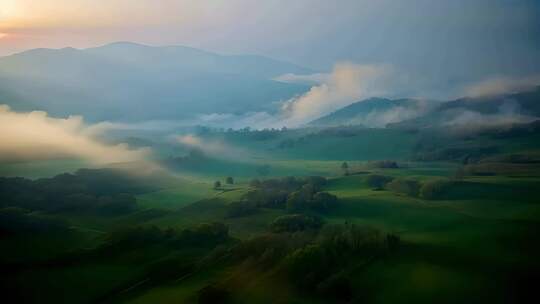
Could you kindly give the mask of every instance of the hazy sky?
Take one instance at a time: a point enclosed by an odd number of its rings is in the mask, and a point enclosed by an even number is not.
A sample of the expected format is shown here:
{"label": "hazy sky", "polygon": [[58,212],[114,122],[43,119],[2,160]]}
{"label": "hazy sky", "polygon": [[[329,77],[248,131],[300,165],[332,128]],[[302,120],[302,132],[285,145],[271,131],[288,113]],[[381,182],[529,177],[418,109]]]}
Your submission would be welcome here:
{"label": "hazy sky", "polygon": [[347,61],[363,64],[389,64],[407,73],[411,73],[411,77],[429,79],[443,77],[445,85],[464,78],[479,79],[492,76],[505,76],[537,74],[540,68],[540,1],[532,0],[376,0],[268,0],[264,1],[246,0],[136,0],[0,0],[0,54],[7,54],[25,49],[39,47],[88,47],[121,40],[157,45],[181,44],[227,53],[256,53],[290,61],[315,68],[328,70],[336,62]]}

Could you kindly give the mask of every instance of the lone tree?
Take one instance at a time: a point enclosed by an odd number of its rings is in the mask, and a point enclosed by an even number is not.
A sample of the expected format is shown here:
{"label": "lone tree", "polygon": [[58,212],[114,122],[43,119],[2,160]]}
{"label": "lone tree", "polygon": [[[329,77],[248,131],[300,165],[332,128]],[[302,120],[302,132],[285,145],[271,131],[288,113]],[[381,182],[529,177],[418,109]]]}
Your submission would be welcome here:
{"label": "lone tree", "polygon": [[343,162],[341,166],[341,168],[344,172],[344,175],[348,175],[349,173],[348,168],[349,170],[349,166],[347,162]]}
{"label": "lone tree", "polygon": [[228,184],[232,184],[230,185],[234,184],[234,182],[233,177],[229,176],[226,178],[226,183]]}
{"label": "lone tree", "polygon": [[214,184],[214,189],[217,189],[221,187],[221,182],[219,181],[215,181]]}

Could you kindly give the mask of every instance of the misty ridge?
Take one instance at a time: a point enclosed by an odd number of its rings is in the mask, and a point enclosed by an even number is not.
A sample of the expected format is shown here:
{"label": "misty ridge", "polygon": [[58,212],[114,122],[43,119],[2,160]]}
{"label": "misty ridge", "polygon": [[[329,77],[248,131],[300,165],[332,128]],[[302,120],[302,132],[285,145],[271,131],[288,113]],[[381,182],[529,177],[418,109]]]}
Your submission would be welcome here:
{"label": "misty ridge", "polygon": [[131,43],[118,42],[100,47],[80,50],[71,48],[57,49],[38,49],[0,58],[1,99],[6,101],[17,110],[44,110],[55,116],[82,115],[90,121],[113,120],[127,120],[174,119],[195,113],[209,113],[216,110],[223,109],[229,112],[272,108],[271,103],[305,91],[308,86],[274,81],[271,79],[288,72],[299,73],[311,73],[309,69],[259,56],[225,56],[186,47],[153,47]]}
{"label": "misty ridge", "polygon": [[[36,49],[0,58],[0,98],[15,111],[43,110],[52,116],[82,115],[88,121],[136,122],[184,120],[188,124],[204,124],[237,128],[249,126],[254,128],[302,126],[349,105],[370,98],[392,97],[411,98],[411,103],[390,107],[382,101],[368,113],[362,109],[363,117],[344,123],[363,124],[369,127],[383,127],[387,124],[415,118],[429,112],[441,99],[431,97],[420,91],[412,93],[410,77],[390,65],[365,65],[348,62],[337,63],[331,72],[321,72],[260,56],[242,55],[222,55],[183,46],[154,47],[126,42],[118,42],[99,47],[84,49]],[[447,92],[446,96],[479,98],[487,96],[496,98],[508,93],[530,90],[540,83],[540,77],[533,75],[519,78],[505,77],[491,77],[465,86],[454,88],[454,92]]]}
{"label": "misty ridge", "polygon": [[[0,108],[0,125],[4,131],[1,136],[0,157],[4,162],[19,162],[68,158],[83,159],[94,165],[133,162],[152,162],[151,167],[159,167],[154,161],[163,157],[163,151],[180,148],[202,150],[212,157],[249,161],[268,153],[234,146],[223,139],[204,139],[193,134],[194,127],[201,126],[217,129],[239,129],[323,128],[345,126],[358,126],[368,128],[447,129],[470,134],[485,130],[535,122],[540,114],[538,76],[515,78],[496,77],[470,84],[460,90],[468,96],[444,101],[432,98],[391,98],[409,85],[407,78],[394,67],[387,65],[363,65],[347,62],[336,64],[330,72],[325,73],[259,56],[226,56],[181,46],[154,47],[124,42],[119,42],[88,49],[38,49],[0,58],[0,98],[8,103]],[[138,142],[128,142],[130,137],[139,138]]]}
{"label": "misty ridge", "polygon": [[[44,111],[55,117],[65,117],[69,115],[81,115],[89,122],[120,122],[173,121],[222,127],[242,128],[248,126],[253,128],[290,127],[302,126],[349,105],[370,98],[412,98],[410,103],[392,107],[381,102],[368,113],[364,109],[362,116],[355,120],[341,123],[363,124],[369,127],[383,127],[387,124],[415,118],[429,112],[440,99],[420,91],[410,91],[415,84],[407,74],[390,65],[366,65],[349,62],[337,63],[330,72],[321,72],[260,56],[244,55],[221,55],[197,49],[179,46],[155,47],[126,42],[118,42],[99,47],[84,49],[36,49],[0,58],[0,99],[15,111]],[[464,96],[475,98],[500,96],[509,93],[529,90],[540,83],[540,77],[533,75],[519,78],[505,77],[492,77],[439,94],[448,96],[448,100]]]}

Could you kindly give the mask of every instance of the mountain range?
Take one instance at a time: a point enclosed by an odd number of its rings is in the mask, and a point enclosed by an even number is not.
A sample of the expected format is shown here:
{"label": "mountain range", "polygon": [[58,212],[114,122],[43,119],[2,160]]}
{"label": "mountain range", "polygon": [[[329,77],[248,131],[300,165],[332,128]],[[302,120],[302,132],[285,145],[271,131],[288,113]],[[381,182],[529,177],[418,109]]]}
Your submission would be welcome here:
{"label": "mountain range", "polygon": [[540,117],[540,86],[528,90],[491,96],[475,97],[467,97],[446,101],[431,101],[412,99],[400,99],[370,98],[356,102],[311,122],[311,126],[328,126],[361,125],[368,127],[383,127],[388,126],[397,127],[401,126],[416,127],[434,127],[455,124],[470,124],[479,123],[482,119],[486,123],[506,123],[531,121]]}
{"label": "mountain range", "polygon": [[[127,42],[117,42],[98,47],[83,49],[66,48],[60,49],[35,49],[0,58],[0,104],[6,104],[16,111],[44,110],[53,116],[83,115],[89,122],[106,120],[117,121],[179,120],[203,114],[221,113],[278,112],[283,101],[308,91],[311,87],[307,84],[277,81],[278,76],[286,74],[306,75],[318,72],[297,65],[261,56],[249,55],[223,55],[184,46],[172,46],[156,47]],[[526,121],[540,116],[540,87],[527,91],[480,97],[466,97],[448,101],[404,99],[371,98],[359,101],[312,121],[309,125],[314,126],[362,125],[368,127],[405,126],[428,127],[485,118],[511,122],[515,120]]]}
{"label": "mountain range", "polygon": [[90,120],[121,120],[178,119],[188,115],[220,112],[271,111],[277,102],[307,91],[309,87],[305,85],[280,82],[272,79],[284,73],[311,74],[312,70],[292,64],[260,56],[248,55],[223,55],[182,46],[155,47],[127,42],[118,42],[99,47],[84,49],[65,48],[61,49],[36,49],[0,58],[0,103],[7,104],[17,111],[43,110],[52,115],[59,116],[79,114]]}

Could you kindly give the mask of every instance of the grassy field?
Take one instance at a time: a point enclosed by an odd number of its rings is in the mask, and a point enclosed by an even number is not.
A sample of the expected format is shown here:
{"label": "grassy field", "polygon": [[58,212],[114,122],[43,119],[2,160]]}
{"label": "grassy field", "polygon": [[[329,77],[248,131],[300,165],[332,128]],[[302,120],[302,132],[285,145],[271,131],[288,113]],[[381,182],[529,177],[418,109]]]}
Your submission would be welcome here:
{"label": "grassy field", "polygon": [[[214,158],[193,164],[182,164],[160,187],[136,195],[137,208],[129,213],[103,216],[84,213],[55,215],[69,223],[69,233],[54,235],[36,235],[29,239],[16,237],[0,241],[1,257],[10,275],[3,278],[4,287],[32,290],[22,302],[35,303],[197,303],[199,290],[213,284],[228,286],[231,303],[331,303],[335,302],[298,289],[280,278],[281,264],[266,268],[253,267],[254,261],[205,264],[207,257],[225,255],[234,245],[268,235],[274,219],[289,213],[286,209],[261,207],[244,216],[229,216],[229,207],[253,189],[249,182],[254,178],[261,180],[277,177],[319,175],[328,180],[321,190],[334,195],[339,199],[327,212],[314,212],[327,224],[352,224],[399,236],[401,243],[398,252],[355,264],[342,272],[350,279],[356,302],[377,303],[441,303],[520,303],[530,292],[540,270],[540,249],[535,236],[540,230],[539,169],[537,163],[507,163],[494,165],[481,159],[472,165],[459,160],[419,161],[412,157],[416,141],[413,134],[394,130],[359,131],[353,137],[319,134],[316,139],[308,133],[293,133],[265,140],[254,140],[235,133],[225,135],[228,144],[250,151],[251,157],[246,159]],[[99,255],[96,250],[110,242],[111,233],[131,227],[157,227],[162,230],[184,231],[210,222],[220,222],[228,227],[229,242],[211,247],[178,247],[160,244],[138,245],[134,249]],[[398,193],[387,187],[373,187],[368,184],[367,177],[373,174],[415,181],[421,185],[440,180],[450,182],[442,195],[434,199]],[[515,138],[498,152],[535,151],[536,144]],[[193,263],[187,275],[175,274],[162,280],[156,280],[155,269],[162,264],[182,274],[182,263]],[[378,167],[370,160],[395,159],[400,168],[387,169]],[[456,174],[466,169],[477,170],[483,174]],[[234,185],[224,184],[227,176],[234,176]],[[348,176],[340,166],[345,160],[348,164]],[[216,190],[212,184],[219,179],[223,185]],[[259,173],[261,164],[267,167],[267,172]],[[291,233],[289,238],[302,237],[300,233]],[[448,145],[462,145],[463,141],[456,141]]]}
{"label": "grassy field", "polygon": [[[389,191],[375,191],[366,185],[364,174],[344,177],[333,177],[324,190],[339,196],[339,205],[324,217],[328,223],[355,223],[398,234],[406,244],[399,255],[373,263],[362,269],[352,270],[355,285],[366,292],[366,298],[375,303],[411,302],[428,303],[437,298],[446,304],[474,300],[505,303],[513,296],[508,288],[499,288],[507,285],[511,279],[525,280],[524,270],[540,266],[533,253],[539,253],[537,245],[533,244],[538,225],[540,206],[530,189],[540,184],[540,179],[528,179],[520,180],[502,177],[472,177],[464,180],[465,185],[452,189],[448,199],[431,201],[399,195]],[[183,226],[201,221],[220,220],[228,224],[234,237],[245,239],[264,233],[272,219],[285,212],[268,209],[251,216],[234,219],[224,219],[224,206],[238,198],[238,193],[247,185],[237,185],[240,189],[219,194],[211,193],[212,200],[197,202],[179,209],[176,213],[157,218],[148,223],[165,226]],[[126,303],[160,303],[195,302],[194,293],[204,285],[221,278],[230,278],[245,270],[229,270],[225,268],[214,273],[203,273],[179,283],[150,289],[126,301]],[[281,294],[274,294],[269,284],[276,284],[266,279],[267,274],[244,274],[250,281],[248,291],[239,291],[235,298],[244,300],[237,303],[314,303],[312,299],[301,301],[302,297],[282,286],[277,287]],[[408,169],[379,169],[374,171],[388,175],[414,177],[420,180],[452,175],[456,167],[442,163],[415,167],[412,163]]]}

